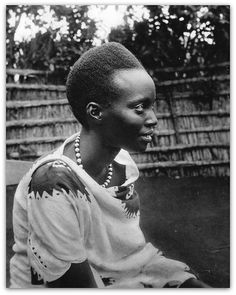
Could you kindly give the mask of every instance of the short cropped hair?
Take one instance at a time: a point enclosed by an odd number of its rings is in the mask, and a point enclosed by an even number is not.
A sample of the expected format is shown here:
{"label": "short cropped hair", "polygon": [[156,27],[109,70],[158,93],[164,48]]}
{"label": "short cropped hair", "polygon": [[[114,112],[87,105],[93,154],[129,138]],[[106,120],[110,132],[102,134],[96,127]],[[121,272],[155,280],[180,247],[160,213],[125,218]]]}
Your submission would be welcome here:
{"label": "short cropped hair", "polygon": [[111,103],[112,99],[115,99],[119,93],[112,81],[113,74],[118,70],[133,69],[145,69],[140,62],[129,50],[119,43],[114,42],[110,42],[90,49],[86,52],[76,61],[68,75],[66,85],[66,91],[68,100],[74,115],[79,122],[86,127],[88,127],[86,117],[86,107],[88,103],[92,101],[107,106]]}

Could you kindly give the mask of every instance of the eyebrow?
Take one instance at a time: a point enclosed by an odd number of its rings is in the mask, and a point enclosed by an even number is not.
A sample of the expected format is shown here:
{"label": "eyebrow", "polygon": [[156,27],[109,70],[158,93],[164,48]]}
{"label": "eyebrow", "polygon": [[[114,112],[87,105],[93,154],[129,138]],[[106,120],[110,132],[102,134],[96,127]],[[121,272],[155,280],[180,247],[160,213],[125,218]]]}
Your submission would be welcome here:
{"label": "eyebrow", "polygon": [[151,102],[155,103],[157,100],[157,98],[154,99],[154,100],[149,97],[143,97],[141,98],[133,99],[133,100],[128,102],[128,105],[132,106],[138,104],[138,103]]}

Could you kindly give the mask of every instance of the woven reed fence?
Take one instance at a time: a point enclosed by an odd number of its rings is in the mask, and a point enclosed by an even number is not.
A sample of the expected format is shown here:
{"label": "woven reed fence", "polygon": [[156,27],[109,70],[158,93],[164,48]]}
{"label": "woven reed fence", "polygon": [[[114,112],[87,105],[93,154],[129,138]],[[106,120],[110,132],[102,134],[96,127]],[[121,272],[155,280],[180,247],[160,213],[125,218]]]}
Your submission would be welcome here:
{"label": "woven reed fence", "polygon": [[[132,156],[138,165],[141,172],[144,176],[167,175],[171,177],[194,176],[230,176],[230,92],[229,63],[223,63],[206,67],[177,68],[168,68],[160,70],[154,73],[158,100],[155,111],[158,119],[158,124],[153,141],[145,153],[133,153]],[[53,84],[46,84],[54,80],[47,78],[53,74],[28,70],[27,71],[7,70],[6,131],[6,150],[8,159],[21,159],[34,160],[46,152],[57,147],[70,135],[77,132],[80,128],[73,116],[67,101],[65,91],[65,86]],[[17,73],[21,78],[19,83],[15,83],[13,79]]]}

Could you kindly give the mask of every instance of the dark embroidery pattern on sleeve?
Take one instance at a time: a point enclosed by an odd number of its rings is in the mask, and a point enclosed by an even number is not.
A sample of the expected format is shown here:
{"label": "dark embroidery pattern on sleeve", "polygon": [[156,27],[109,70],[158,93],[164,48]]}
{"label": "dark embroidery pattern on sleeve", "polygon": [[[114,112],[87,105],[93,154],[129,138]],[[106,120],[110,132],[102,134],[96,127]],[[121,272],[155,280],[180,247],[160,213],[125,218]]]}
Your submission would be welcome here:
{"label": "dark embroidery pattern on sleeve", "polygon": [[41,278],[40,274],[38,274],[32,267],[30,268],[31,274],[31,284],[34,285],[43,285],[44,283],[43,279]]}
{"label": "dark embroidery pattern on sleeve", "polygon": [[133,184],[127,187],[119,187],[117,192],[116,193],[117,197],[121,200],[123,209],[124,209],[125,213],[128,218],[134,218],[138,216],[139,214],[139,209],[140,205],[139,198],[137,193],[134,189],[134,185]]}
{"label": "dark embroidery pattern on sleeve", "polygon": [[102,280],[105,286],[110,286],[114,284],[115,283],[115,279],[111,277],[103,277]]}
{"label": "dark embroidery pattern on sleeve", "polygon": [[[29,184],[28,193],[32,199],[32,192],[34,193],[35,199],[37,195],[38,196],[47,198],[53,195],[53,189],[58,191],[63,192],[63,188],[68,195],[71,190],[74,196],[80,195],[78,196],[82,197],[80,198],[85,197],[88,202],[92,202],[91,201],[89,193],[86,188],[77,176],[65,162],[58,160],[57,161],[51,162],[51,161],[41,166],[33,173],[32,178]],[[36,198],[39,199],[39,197]]]}
{"label": "dark embroidery pattern on sleeve", "polygon": [[[134,218],[138,216],[139,214],[139,201],[137,197],[132,198],[121,202],[125,211],[127,217],[130,218]],[[133,193],[137,195],[136,191]]]}

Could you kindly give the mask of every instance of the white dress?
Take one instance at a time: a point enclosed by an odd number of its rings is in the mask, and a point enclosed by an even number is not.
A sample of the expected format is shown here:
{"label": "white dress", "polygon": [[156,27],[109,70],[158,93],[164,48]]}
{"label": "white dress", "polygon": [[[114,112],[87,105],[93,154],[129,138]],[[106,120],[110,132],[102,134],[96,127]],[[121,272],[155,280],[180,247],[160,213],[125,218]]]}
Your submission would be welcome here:
{"label": "white dress", "polygon": [[150,243],[147,243],[139,226],[139,198],[133,186],[139,175],[138,169],[126,150],[121,150],[115,159],[116,163],[125,169],[126,182],[118,187],[103,188],[80,167],[67,157],[63,155],[65,145],[76,138],[77,133],[66,140],[56,151],[35,163],[19,184],[15,194],[13,213],[13,225],[15,242],[13,249],[15,253],[10,262],[10,288],[25,288],[46,287],[46,282],[51,282],[61,277],[70,267],[71,263],[81,263],[87,259],[89,263],[102,279],[107,288],[140,288],[147,287],[160,288],[167,284],[178,286],[187,279],[196,277],[189,270],[188,266],[181,262],[164,257],[160,251]]}

